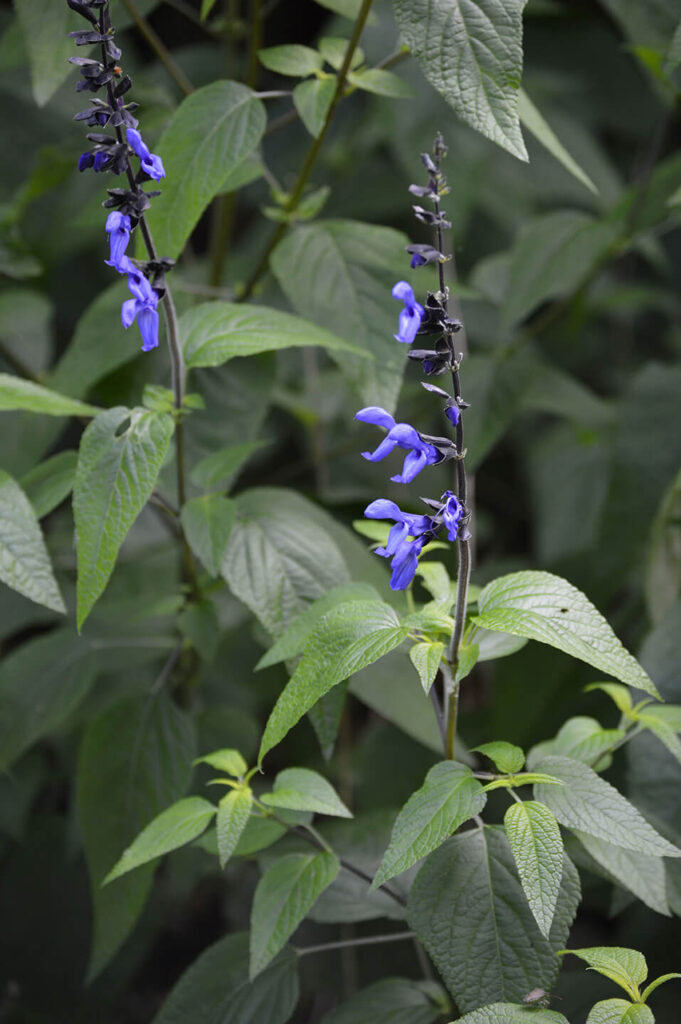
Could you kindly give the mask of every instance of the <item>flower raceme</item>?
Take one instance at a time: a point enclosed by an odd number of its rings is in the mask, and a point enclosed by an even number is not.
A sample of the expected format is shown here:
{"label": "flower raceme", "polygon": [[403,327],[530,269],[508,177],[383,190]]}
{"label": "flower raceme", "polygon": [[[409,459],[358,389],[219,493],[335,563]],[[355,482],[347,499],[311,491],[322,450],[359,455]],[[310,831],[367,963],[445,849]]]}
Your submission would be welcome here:
{"label": "flower raceme", "polygon": [[424,308],[416,301],[412,287],[405,281],[400,281],[392,288],[392,297],[404,303],[404,308],[401,312],[399,318],[398,333],[394,336],[399,343],[412,344],[425,314]]}
{"label": "flower raceme", "polygon": [[363,457],[371,462],[379,461],[392,452],[396,446],[408,451],[401,474],[391,477],[392,481],[400,483],[410,483],[426,465],[434,465],[443,460],[444,456],[434,445],[424,440],[417,430],[407,423],[396,423],[394,417],[381,407],[367,407],[356,412],[355,419],[383,427],[388,430],[387,435],[373,452],[362,452]]}

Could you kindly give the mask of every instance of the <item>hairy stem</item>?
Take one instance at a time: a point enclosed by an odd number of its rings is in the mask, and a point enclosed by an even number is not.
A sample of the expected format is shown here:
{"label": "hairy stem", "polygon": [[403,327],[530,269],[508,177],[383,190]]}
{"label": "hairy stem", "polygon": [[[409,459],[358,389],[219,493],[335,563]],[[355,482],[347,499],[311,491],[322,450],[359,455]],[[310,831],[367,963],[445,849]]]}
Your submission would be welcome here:
{"label": "hairy stem", "polygon": [[396,933],[354,938],[304,947],[297,947],[296,951],[299,956],[358,946],[373,945],[392,942],[409,940],[414,938],[415,933],[410,931]]}
{"label": "hairy stem", "polygon": [[122,0],[124,5],[138,29],[177,85],[185,95],[189,95],[194,91],[194,87],[172,56],[158,35],[146,19],[138,10],[133,0]]}
{"label": "hairy stem", "polygon": [[[363,0],[337,78],[335,91],[320,133],[311,145],[289,199],[284,208],[285,213],[292,214],[297,208],[334,116],[336,108],[344,90],[348,72],[371,7],[372,0]],[[255,287],[268,265],[271,254],[285,233],[288,225],[286,221],[282,221],[273,233],[258,263],[253,271],[237,301],[246,301],[252,294]]]}

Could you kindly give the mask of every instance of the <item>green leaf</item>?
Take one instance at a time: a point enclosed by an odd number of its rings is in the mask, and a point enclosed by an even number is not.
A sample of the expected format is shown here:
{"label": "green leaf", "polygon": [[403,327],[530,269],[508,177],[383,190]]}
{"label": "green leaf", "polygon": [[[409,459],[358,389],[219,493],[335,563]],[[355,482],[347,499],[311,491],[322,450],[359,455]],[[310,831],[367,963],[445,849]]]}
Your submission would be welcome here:
{"label": "green leaf", "polygon": [[71,492],[76,471],[77,455],[76,450],[66,450],[52,456],[21,477],[20,484],[29,500],[38,519],[44,517],[56,508]]}
{"label": "green leaf", "polygon": [[409,655],[410,659],[418,674],[425,693],[428,694],[438,673],[445,647],[442,642],[419,642],[410,648]]}
{"label": "green leaf", "polygon": [[528,772],[524,772],[510,776],[505,776],[488,783],[483,787],[486,792],[502,788],[515,788],[525,785],[535,784],[556,785],[562,785],[561,781],[553,776],[544,773]]}
{"label": "green leaf", "polygon": [[654,714],[649,714],[643,711],[639,716],[639,722],[659,739],[676,759],[681,764],[681,741],[674,730],[665,721]]}
{"label": "green leaf", "polygon": [[66,59],[73,54],[73,44],[67,35],[70,29],[82,27],[69,13],[66,5],[48,0],[13,0],[24,36],[30,60],[30,73],[33,96],[38,106],[44,106],[72,70]]}
{"label": "green leaf", "polygon": [[565,786],[537,785],[535,797],[547,805],[562,825],[584,832],[627,849],[653,856],[681,857],[681,851],[666,840],[645,820],[636,808],[612,786],[585,764],[563,756],[547,756],[533,766],[539,771],[544,771],[562,780]]}
{"label": "green leaf", "polygon": [[528,159],[518,120],[518,96],[522,71],[522,11],[526,0],[395,0],[393,7],[402,37],[419,63],[424,76],[454,109],[463,121],[522,160]]}
{"label": "green leaf", "polygon": [[664,495],[658,509],[650,533],[650,543],[648,553],[645,586],[646,599],[652,620],[655,624],[662,620],[669,609],[677,600],[681,591],[681,473],[678,473]]}
{"label": "green leaf", "polygon": [[499,771],[510,774],[520,772],[525,763],[525,754],[521,748],[504,741],[493,741],[470,749],[484,755],[493,761]]}
{"label": "green leaf", "polygon": [[633,705],[632,696],[626,686],[619,684],[606,681],[607,682],[590,684],[585,688],[585,692],[590,692],[596,690],[604,692],[611,698],[615,705],[622,714],[628,715],[631,710]]}
{"label": "green leaf", "polygon": [[659,699],[656,687],[648,675],[617,638],[609,625],[584,594],[565,580],[550,573],[529,570],[502,576],[484,587],[478,599],[479,614],[472,620],[485,628],[527,637],[551,645],[613,676],[632,687],[640,689]]}
{"label": "green leaf", "polygon": [[352,814],[341,800],[329,782],[316,772],[302,768],[290,768],[279,773],[276,778],[273,792],[262,796],[260,801],[268,806],[278,807],[293,810],[303,810],[321,814],[350,818]]}
{"label": "green leaf", "polygon": [[18,484],[8,473],[0,469],[0,581],[29,599],[54,611],[64,613],[66,609],[56,581],[38,520],[28,498]]}
{"label": "green leaf", "polygon": [[[345,59],[349,43],[348,39],[340,37],[323,37],[319,43],[319,51],[326,62],[336,71],[340,71]],[[356,47],[353,52],[350,65],[350,70],[353,70],[360,66],[364,60],[364,54],[360,47]]]}
{"label": "green leaf", "polygon": [[[532,985],[549,991],[560,967],[555,953],[563,946],[576,911],[580,896],[578,875],[568,858],[564,859],[562,883],[549,940],[542,935],[532,914],[516,872],[512,854],[502,830],[486,826],[466,832],[449,840],[428,858],[414,881],[409,896],[409,921],[428,951],[462,1013],[496,1000],[521,1001]],[[528,1024],[537,1011],[528,1012]]]}
{"label": "green leaf", "polygon": [[[445,566],[440,562],[421,561],[418,566],[416,572],[421,579],[425,588],[437,602],[448,606],[447,610],[453,605],[456,597],[456,585],[450,578]],[[372,521],[367,521],[366,526],[380,525]],[[360,521],[363,526],[365,521]]]}
{"label": "green leaf", "polygon": [[614,947],[592,947],[575,950],[561,950],[561,954],[570,954],[578,957],[586,962],[590,968],[607,977],[623,988],[631,995],[632,999],[638,999],[638,986],[645,981],[648,973],[647,964],[644,955],[632,948]]}
{"label": "green leaf", "polygon": [[618,227],[615,221],[600,221],[585,213],[572,210],[556,210],[531,220],[521,231],[510,253],[510,270],[505,299],[502,306],[502,321],[506,330],[525,318],[540,303],[567,295],[574,291],[613,244],[618,234]]}
{"label": "green leaf", "polygon": [[375,358],[371,361],[359,362],[354,356],[335,351],[331,354],[366,405],[380,405],[392,412],[395,408],[404,370],[404,354],[394,340],[399,310],[390,292],[395,281],[404,276],[403,253],[408,240],[403,234],[392,229],[348,220],[322,220],[309,225],[295,227],[277,246],[271,258],[271,267],[283,291],[298,313],[354,343]]}
{"label": "green leaf", "polygon": [[88,692],[95,678],[95,665],[88,642],[76,636],[70,627],[32,638],[3,657],[0,666],[0,771],[4,771],[41,737],[68,722]]}
{"label": "green leaf", "polygon": [[596,719],[584,716],[577,716],[566,721],[553,740],[541,744],[532,751],[531,762],[533,767],[539,758],[549,754],[559,754],[603,770],[599,763],[602,756],[625,737],[625,733],[618,729],[604,730]]}
{"label": "green leaf", "polygon": [[221,572],[235,595],[255,614],[273,636],[282,633],[307,606],[307,602],[320,597],[335,586],[348,581],[349,574],[339,548],[319,523],[315,506],[299,495],[283,489],[256,488],[239,494],[235,501],[237,509],[237,521],[231,533]]}
{"label": "green leaf", "polygon": [[586,1024],[655,1024],[655,1019],[649,1007],[641,1004],[635,1004],[619,998],[614,998],[597,1002],[589,1013]]}
{"label": "green leaf", "polygon": [[456,1024],[570,1024],[564,1016],[558,1012],[547,1009],[527,1006],[522,1004],[496,1003],[489,1006],[483,1007],[459,1018]]}
{"label": "green leaf", "polygon": [[230,534],[236,520],[236,508],[235,503],[219,494],[212,493],[191,499],[182,507],[181,518],[182,527],[188,542],[194,553],[201,561],[212,577],[219,576],[221,563],[226,550]]}
{"label": "green leaf", "polygon": [[189,782],[191,760],[195,752],[194,726],[189,716],[181,710],[164,690],[151,697],[129,698],[115,703],[92,720],[85,730],[79,754],[77,781],[77,809],[90,880],[94,924],[88,978],[92,980],[110,960],[131,932],[143,910],[153,880],[153,866],[145,867],[102,889],[102,881],[127,843],[131,842],[147,821],[184,794]]}
{"label": "green leaf", "polygon": [[330,77],[309,79],[298,84],[293,90],[293,101],[296,109],[307,131],[316,139],[320,134],[336,91],[337,81],[335,75]]}
{"label": "green leaf", "polygon": [[661,985],[666,983],[668,980],[681,979],[681,974],[676,972],[672,972],[659,977],[649,984],[643,991],[641,997],[646,1003],[651,993]]}
{"label": "green leaf", "polygon": [[459,659],[454,680],[455,684],[468,676],[479,660],[480,652],[480,647],[475,643],[462,645],[459,651]]}
{"label": "green leaf", "polygon": [[572,175],[594,194],[598,194],[598,190],[590,177],[579,165],[565,148],[524,90],[519,89],[518,112],[521,122],[535,137],[566,169]]}
{"label": "green leaf", "polygon": [[205,21],[209,15],[215,4],[216,0],[202,0],[200,13],[200,17],[201,21]]}
{"label": "green leaf", "polygon": [[287,1024],[298,1000],[297,955],[288,947],[260,974],[256,985],[248,980],[249,952],[248,933],[236,933],[228,936],[204,951],[182,975],[151,1024],[252,1024]]}
{"label": "green leaf", "polygon": [[578,830],[573,830],[573,833],[593,860],[596,867],[611,880],[630,891],[649,907],[659,913],[669,916],[670,912],[666,891],[665,862],[661,857],[651,856],[627,850]]}
{"label": "green leaf", "polygon": [[253,795],[249,786],[229,791],[220,801],[218,805],[216,821],[217,841],[220,865],[222,869],[233,854],[249,818],[253,802]]}
{"label": "green leaf", "polygon": [[355,672],[371,664],[402,643],[408,633],[406,627],[401,627],[394,611],[389,605],[377,601],[367,602],[355,601],[341,605],[327,613],[313,630],[297,668],[279,697],[269,717],[261,744],[258,759],[260,764],[264,757],[323,695]]}
{"label": "green leaf", "polygon": [[248,770],[248,765],[239,751],[234,749],[222,749],[196,759],[195,764],[205,763],[216,769],[236,778],[240,778],[244,776]]}
{"label": "green leaf", "polygon": [[558,824],[552,813],[544,804],[533,801],[514,803],[507,809],[504,819],[504,828],[529,905],[543,935],[549,936],[558,897],[563,868],[564,848]]}
{"label": "green leaf", "polygon": [[0,373],[0,411],[22,410],[56,416],[84,416],[91,417],[102,411],[95,407],[60,394],[34,382],[16,377],[9,374]]}
{"label": "green leaf", "polygon": [[216,813],[216,807],[201,797],[185,797],[165,810],[150,822],[123,853],[112,869],[105,877],[102,884],[106,885],[130,871],[189,843],[204,831]]}
{"label": "green leaf", "polygon": [[323,1018],[321,1024],[432,1024],[439,1019],[441,1010],[430,997],[425,984],[406,979],[390,977],[382,979],[355,993],[342,1003],[339,1007]]}
{"label": "green leaf", "polygon": [[117,406],[96,417],[84,432],[81,440],[73,496],[73,505],[77,542],[78,570],[77,595],[77,620],[79,629],[106,586],[113,569],[118,551],[132,525],[152,493],[169,445],[174,427],[171,415],[151,413],[141,408],[131,409]]}
{"label": "green leaf", "polygon": [[339,605],[354,600],[366,601],[380,598],[374,588],[364,583],[349,583],[334,588],[313,603],[291,622],[289,626],[257,663],[256,670],[262,669],[292,658],[301,653],[313,629],[326,612]]}
{"label": "green leaf", "polygon": [[356,346],[305,320],[269,307],[222,302],[208,302],[191,309],[180,318],[180,329],[188,368],[218,366],[234,358],[294,347],[320,346],[329,350],[352,352],[354,358],[367,355]]}
{"label": "green leaf", "polygon": [[389,846],[372,883],[372,890],[404,871],[437,848],[464,822],[481,812],[486,802],[486,795],[468,767],[453,761],[445,761],[436,765],[428,772],[423,786],[412,795],[400,812],[394,826]]}
{"label": "green leaf", "polygon": [[250,955],[249,975],[251,980],[261,973],[279,951],[307,914],[320,894],[329,886],[338,873],[340,865],[335,855],[331,851],[313,854],[293,854],[280,858],[264,873],[256,888],[251,916]]}
{"label": "green leaf", "polygon": [[323,61],[321,55],[315,50],[307,46],[296,44],[288,44],[258,50],[258,58],[263,66],[270,70],[285,76],[304,77],[311,75],[322,68]]}
{"label": "green leaf", "polygon": [[259,145],[266,123],[266,112],[263,104],[250,89],[240,83],[229,81],[217,81],[195,91],[181,103],[155,148],[163,161],[166,174],[162,184],[162,194],[152,205],[146,215],[159,255],[175,259],[179,256],[201,215],[213,198],[223,190],[231,174]]}
{"label": "green leaf", "polygon": [[207,489],[218,484],[228,485],[240,471],[245,463],[253,453],[265,446],[268,442],[260,441],[252,441],[228,446],[218,451],[213,452],[201,459],[191,470],[190,479],[196,486]]}
{"label": "green leaf", "polygon": [[348,82],[356,88],[381,96],[399,99],[407,99],[414,98],[416,94],[409,84],[394,73],[376,68],[370,68],[348,73]]}
{"label": "green leaf", "polygon": [[475,640],[479,650],[478,660],[483,661],[493,660],[511,655],[522,649],[528,643],[527,638],[489,631],[478,627],[475,632]]}

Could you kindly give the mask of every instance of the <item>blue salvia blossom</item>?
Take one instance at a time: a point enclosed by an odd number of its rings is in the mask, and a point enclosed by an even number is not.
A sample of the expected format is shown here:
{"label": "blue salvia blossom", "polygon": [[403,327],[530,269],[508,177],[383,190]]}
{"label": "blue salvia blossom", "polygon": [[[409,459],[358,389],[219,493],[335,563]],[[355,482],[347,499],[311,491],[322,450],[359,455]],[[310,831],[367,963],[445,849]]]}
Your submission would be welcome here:
{"label": "blue salvia blossom", "polygon": [[404,461],[402,473],[391,477],[392,481],[399,483],[410,483],[426,465],[433,465],[443,460],[444,456],[434,445],[424,440],[417,430],[408,423],[397,423],[392,415],[380,407],[367,407],[355,413],[355,419],[383,427],[389,432],[374,452],[363,451],[362,456],[369,461],[380,461],[398,447],[409,452]]}
{"label": "blue salvia blossom", "polygon": [[400,281],[392,288],[392,297],[404,303],[404,308],[399,316],[398,333],[393,335],[399,343],[412,344],[425,314],[424,308],[416,300],[411,285],[405,281]]}
{"label": "blue salvia blossom", "polygon": [[[94,93],[104,88],[106,98],[93,97],[88,108],[75,115],[75,120],[84,121],[93,128],[109,127],[115,133],[89,132],[87,137],[92,147],[80,155],[78,169],[127,175],[129,188],[108,188],[109,198],[102,204],[113,212],[108,213],[105,229],[109,237],[110,255],[106,263],[127,278],[128,287],[133,297],[124,302],[121,309],[122,324],[127,328],[136,320],[142,337],[142,351],[148,351],[158,346],[159,319],[157,309],[159,299],[164,293],[164,273],[172,266],[172,261],[157,258],[150,244],[150,260],[133,262],[127,254],[130,239],[156,192],[146,193],[141,186],[148,180],[158,181],[166,175],[161,158],[149,150],[138,129],[138,122],[132,113],[138,108],[136,103],[124,103],[123,98],[133,83],[120,67],[121,50],[115,45],[109,10],[110,0],[66,0],[69,7],[90,23],[87,29],[70,33],[76,45],[98,46],[99,57],[72,57],[69,61],[79,68],[81,77],[76,87],[76,91]],[[139,171],[135,174],[132,163],[134,156],[139,159]]]}
{"label": "blue salvia blossom", "polygon": [[392,519],[395,524],[390,530],[386,546],[376,548],[376,554],[391,559],[392,574],[390,584],[393,590],[406,589],[412,581],[416,571],[419,556],[424,544],[433,537],[437,528],[432,518],[426,515],[420,515],[403,512],[396,503],[387,499],[377,499],[369,504],[364,512],[365,517],[372,519]]}
{"label": "blue salvia blossom", "polygon": [[447,531],[448,539],[453,542],[459,539],[466,540],[471,537],[466,524],[466,512],[458,498],[451,490],[447,490],[442,496],[441,500],[443,503],[439,514]]}

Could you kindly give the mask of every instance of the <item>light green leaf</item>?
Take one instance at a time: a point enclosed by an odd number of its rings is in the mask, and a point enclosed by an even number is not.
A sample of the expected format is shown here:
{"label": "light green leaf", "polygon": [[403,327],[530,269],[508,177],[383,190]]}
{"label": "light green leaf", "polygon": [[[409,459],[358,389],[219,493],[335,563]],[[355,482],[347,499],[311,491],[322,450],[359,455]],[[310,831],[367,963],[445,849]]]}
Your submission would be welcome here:
{"label": "light green leaf", "polygon": [[233,854],[249,818],[253,802],[253,795],[249,786],[229,791],[220,801],[218,805],[216,821],[217,841],[220,865],[222,869]]}
{"label": "light green leaf", "polygon": [[617,638],[608,623],[581,591],[562,578],[549,573],[529,570],[502,576],[484,587],[478,599],[479,614],[473,618],[476,623],[486,628],[523,636],[546,643],[614,676],[631,687],[641,689],[659,699],[656,687],[648,675]]}
{"label": "light green leaf", "polygon": [[547,805],[562,825],[573,828],[627,849],[653,856],[681,857],[681,851],[666,840],[645,820],[636,808],[612,786],[585,764],[564,756],[547,756],[533,766],[539,771],[544,771],[562,780],[563,786],[537,785],[535,797]]}
{"label": "light green leaf", "polygon": [[614,242],[619,230],[616,221],[600,221],[585,213],[572,210],[556,210],[532,220],[522,229],[511,251],[509,280],[502,306],[502,323],[507,330],[526,317],[540,303],[572,293]]}
{"label": "light green leaf", "polygon": [[309,225],[297,226],[279,244],[271,257],[271,267],[286,296],[299,314],[355,344],[375,358],[371,361],[359,362],[355,356],[333,351],[332,355],[365,404],[380,405],[391,412],[395,408],[404,370],[404,354],[394,340],[399,309],[390,292],[395,281],[404,276],[403,253],[408,240],[403,234],[392,229],[348,220],[322,220]]}
{"label": "light green leaf", "polygon": [[313,771],[302,768],[291,768],[278,773],[274,785],[274,792],[261,796],[261,802],[269,806],[295,810],[302,810],[351,819],[352,814],[338,796],[333,787],[324,777]]}
{"label": "light green leaf", "polygon": [[459,651],[459,658],[454,679],[455,685],[468,676],[477,663],[480,652],[479,646],[475,643],[462,645]]}
{"label": "light green leaf", "polygon": [[481,812],[487,800],[481,785],[468,767],[457,762],[445,761],[436,765],[428,772],[423,786],[412,795],[400,812],[394,826],[390,843],[372,883],[373,890],[396,875],[400,874],[441,845],[464,822]]}
{"label": "light green leaf", "polygon": [[579,165],[565,148],[522,87],[519,91],[518,110],[520,121],[551,154],[581,183],[593,193],[598,194],[598,190],[590,177]]}
{"label": "light green leaf", "polygon": [[322,68],[323,61],[321,55],[315,50],[307,46],[296,44],[288,44],[258,50],[258,57],[261,64],[269,70],[286,76],[303,77],[313,74]]}
{"label": "light green leaf", "polygon": [[320,894],[329,886],[338,873],[340,865],[335,855],[329,851],[315,854],[291,854],[279,859],[263,875],[256,888],[251,916],[250,955],[249,975],[251,980],[261,973],[279,951],[307,914]]}
{"label": "light green leaf", "polygon": [[553,776],[545,773],[529,772],[523,772],[510,776],[505,776],[488,783],[483,787],[486,792],[503,788],[515,788],[525,785],[536,785],[540,784],[551,785],[560,785],[564,784],[560,780]]}
{"label": "light green leaf", "polygon": [[132,931],[143,910],[153,879],[154,865],[143,867],[102,889],[102,881],[127,843],[131,842],[147,822],[185,792],[190,779],[191,761],[195,751],[194,725],[189,715],[180,709],[164,689],[153,696],[127,698],[108,707],[87,725],[80,748],[77,779],[77,802],[79,827],[82,835],[90,882],[93,918],[93,936],[87,980],[96,976],[115,954]]}
{"label": "light green leaf", "polygon": [[261,744],[258,760],[260,764],[268,751],[272,749],[322,696],[353,673],[371,664],[399,645],[407,636],[407,629],[400,626],[398,618],[390,606],[377,601],[369,602],[355,601],[341,605],[327,613],[313,630],[297,668],[279,697],[269,717]]}
{"label": "light green leaf", "polygon": [[401,978],[384,978],[353,994],[336,1009],[323,1017],[321,1024],[433,1024],[440,1016],[441,1010],[429,995],[428,987],[423,983]]}
{"label": "light green leaf", "polygon": [[621,713],[627,715],[631,710],[633,705],[632,696],[626,686],[619,684],[606,681],[607,682],[589,684],[585,689],[585,693],[597,690],[605,692],[611,698],[615,705]]}
{"label": "light green leaf", "polygon": [[249,938],[247,933],[236,933],[228,936],[203,952],[180,978],[151,1024],[252,1024],[287,1024],[298,1000],[297,955],[287,947],[259,976],[256,984],[248,980],[249,954]]}
{"label": "light green leaf", "polygon": [[504,819],[504,828],[529,905],[543,935],[549,936],[558,897],[563,868],[564,848],[558,824],[552,813],[544,804],[534,801],[514,802],[507,810]]}
{"label": "light green leaf", "polygon": [[202,0],[201,4],[200,17],[201,21],[205,21],[208,16],[213,8],[215,4],[216,0]]}
{"label": "light green leaf", "polygon": [[522,11],[526,0],[394,0],[394,12],[404,41],[418,61],[425,77],[454,109],[463,121],[522,160],[528,159],[518,120],[518,96],[522,71]]}
{"label": "light green leaf", "polygon": [[432,643],[428,641],[414,644],[409,651],[409,657],[418,674],[425,693],[428,694],[437,675],[445,648],[443,643],[439,642]]}
{"label": "light green leaf", "polygon": [[522,649],[528,641],[526,637],[517,637],[507,634],[489,631],[478,627],[475,632],[475,640],[479,650],[478,660],[483,661],[493,660],[511,655]]}
{"label": "light green leaf", "polygon": [[374,94],[391,98],[402,99],[414,98],[415,92],[409,84],[394,73],[376,68],[370,68],[348,73],[348,82],[354,87]]}
{"label": "light green leaf", "polygon": [[94,680],[96,668],[89,643],[75,635],[71,627],[57,630],[32,638],[14,650],[4,655],[0,664],[0,771],[5,771],[38,739],[68,722],[88,692]]}
{"label": "light green leaf", "polygon": [[31,600],[56,612],[66,612],[65,606],[57,584],[38,520],[28,498],[18,484],[8,473],[0,469],[0,581]]}
{"label": "light green leaf", "polygon": [[66,4],[56,3],[51,0],[13,0],[24,36],[30,59],[30,72],[33,95],[38,106],[44,106],[73,69],[67,62],[67,58],[73,55],[73,42],[67,35],[71,28],[81,28],[81,23],[69,13]]}
{"label": "light green leaf", "polygon": [[283,632],[306,607],[308,602],[320,597],[335,586],[349,581],[349,574],[339,548],[319,522],[318,510],[302,496],[283,489],[269,488],[257,488],[240,493],[236,499],[237,521],[231,533],[221,570],[233,593],[255,614],[274,637]]}
{"label": "light green leaf", "polygon": [[681,979],[681,974],[676,972],[665,974],[659,977],[649,984],[643,991],[641,996],[644,1002],[647,1002],[648,998],[652,992],[660,986],[670,980]]}
{"label": "light green leaf", "polygon": [[670,912],[666,891],[665,862],[661,857],[651,856],[627,850],[578,830],[573,830],[573,833],[596,864],[595,867],[616,883],[630,891],[649,907],[659,913],[669,916]]}
{"label": "light green leaf", "polygon": [[649,714],[643,711],[639,716],[639,720],[642,725],[653,733],[665,746],[681,764],[681,741],[674,730],[661,718],[654,714]]}
{"label": "light green leaf", "polygon": [[263,104],[250,89],[240,83],[229,81],[217,81],[195,91],[181,103],[155,148],[163,161],[166,175],[162,183],[162,195],[157,198],[146,215],[159,255],[174,259],[178,257],[201,215],[211,200],[224,189],[229,176],[255,149],[260,142],[266,123],[266,112]]}
{"label": "light green leaf", "polygon": [[212,493],[191,499],[183,506],[180,517],[185,536],[194,553],[201,561],[212,577],[219,576],[221,563],[226,550],[230,534],[236,520],[236,504],[219,494]]}
{"label": "light green leaf", "polygon": [[240,778],[244,776],[248,769],[248,765],[239,751],[235,749],[222,749],[196,759],[195,764],[205,763],[216,769],[236,778]]}
{"label": "light green leaf", "polygon": [[77,594],[77,619],[79,629],[106,586],[113,569],[118,551],[133,523],[151,495],[166,454],[174,428],[171,415],[148,412],[141,408],[129,409],[118,406],[98,415],[86,429],[81,439],[73,496],[73,505],[77,543],[78,569]]}
{"label": "light green leaf", "polygon": [[599,764],[601,757],[624,738],[625,734],[622,730],[616,729],[603,730],[598,721],[586,716],[577,716],[566,721],[553,740],[541,744],[532,752],[531,765],[536,764],[537,760],[547,754],[559,754],[603,770]]}
{"label": "light green leaf", "polygon": [[245,463],[252,454],[268,443],[264,441],[251,441],[227,446],[204,457],[191,469],[190,478],[196,486],[206,489],[219,484],[227,485],[239,473]]}
{"label": "light green leaf", "polygon": [[[498,1000],[521,1001],[532,986],[550,990],[560,967],[555,953],[564,945],[580,899],[578,875],[568,858],[564,859],[562,881],[550,936],[547,940],[539,931],[516,873],[512,854],[502,829],[487,826],[462,833],[449,840],[426,860],[410,890],[408,912],[410,923],[425,946],[462,1013]],[[529,1024],[537,1011],[532,1010],[527,1012]]]}
{"label": "light green leaf", "polygon": [[[453,605],[456,597],[456,583],[451,580],[445,566],[440,562],[423,561],[418,564],[416,572],[421,579],[425,588],[435,600],[442,604],[449,606],[446,611]],[[367,521],[366,526],[379,525],[383,526],[386,524],[378,524],[373,521]],[[363,526],[365,521],[360,521]]]}
{"label": "light green leaf", "polygon": [[470,749],[481,753],[492,761],[500,772],[509,773],[519,773],[525,764],[525,754],[521,748],[504,741],[493,741]]}
{"label": "light green leaf", "polygon": [[262,669],[292,658],[301,653],[314,627],[327,612],[338,605],[354,600],[366,601],[380,598],[375,589],[368,584],[360,583],[349,583],[334,588],[314,602],[293,621],[283,634],[279,636],[273,645],[262,657],[256,665],[256,670]]}
{"label": "light green leaf", "polygon": [[561,1013],[547,1009],[527,1006],[522,1004],[496,1003],[489,1006],[483,1007],[459,1018],[456,1024],[570,1024]]}
{"label": "light green leaf", "polygon": [[575,950],[561,950],[561,954],[570,954],[578,957],[586,962],[590,968],[607,977],[626,990],[633,999],[638,999],[638,986],[644,982],[649,971],[644,955],[633,949],[612,946],[614,947],[592,947]]}
{"label": "light green leaf", "polygon": [[191,309],[180,318],[180,330],[183,341],[185,358],[189,368],[222,365],[231,359],[293,347],[319,346],[332,351],[352,352],[355,359],[359,356],[367,356],[357,346],[338,337],[310,322],[272,308],[223,302],[208,302]]}
{"label": "light green leaf", "polygon": [[633,1004],[625,999],[614,998],[597,1002],[589,1013],[586,1024],[655,1024],[655,1019],[649,1007],[641,1004]]}
{"label": "light green leaf", "polygon": [[23,476],[20,482],[21,486],[29,500],[38,519],[42,518],[59,505],[71,492],[77,464],[77,450],[66,450],[50,457]]}
{"label": "light green leaf", "polygon": [[293,101],[296,109],[307,131],[316,139],[320,134],[332,102],[336,90],[337,82],[335,75],[330,77],[309,79],[298,84],[293,90]]}
{"label": "light green leaf", "polygon": [[[319,43],[319,51],[326,62],[336,71],[340,71],[346,55],[349,43],[349,39],[338,37],[323,37]],[[356,47],[353,52],[350,65],[350,70],[357,68],[364,61],[364,54],[360,47]]]}
{"label": "light green leaf", "polygon": [[128,872],[189,843],[204,831],[216,813],[216,807],[205,799],[195,796],[182,799],[165,810],[150,822],[123,853],[113,868],[107,875],[102,884],[106,885]]}
{"label": "light green leaf", "polygon": [[24,410],[35,413],[57,416],[84,416],[91,417],[97,414],[100,410],[93,406],[58,393],[31,381],[22,379],[5,373],[0,373],[0,411]]}

